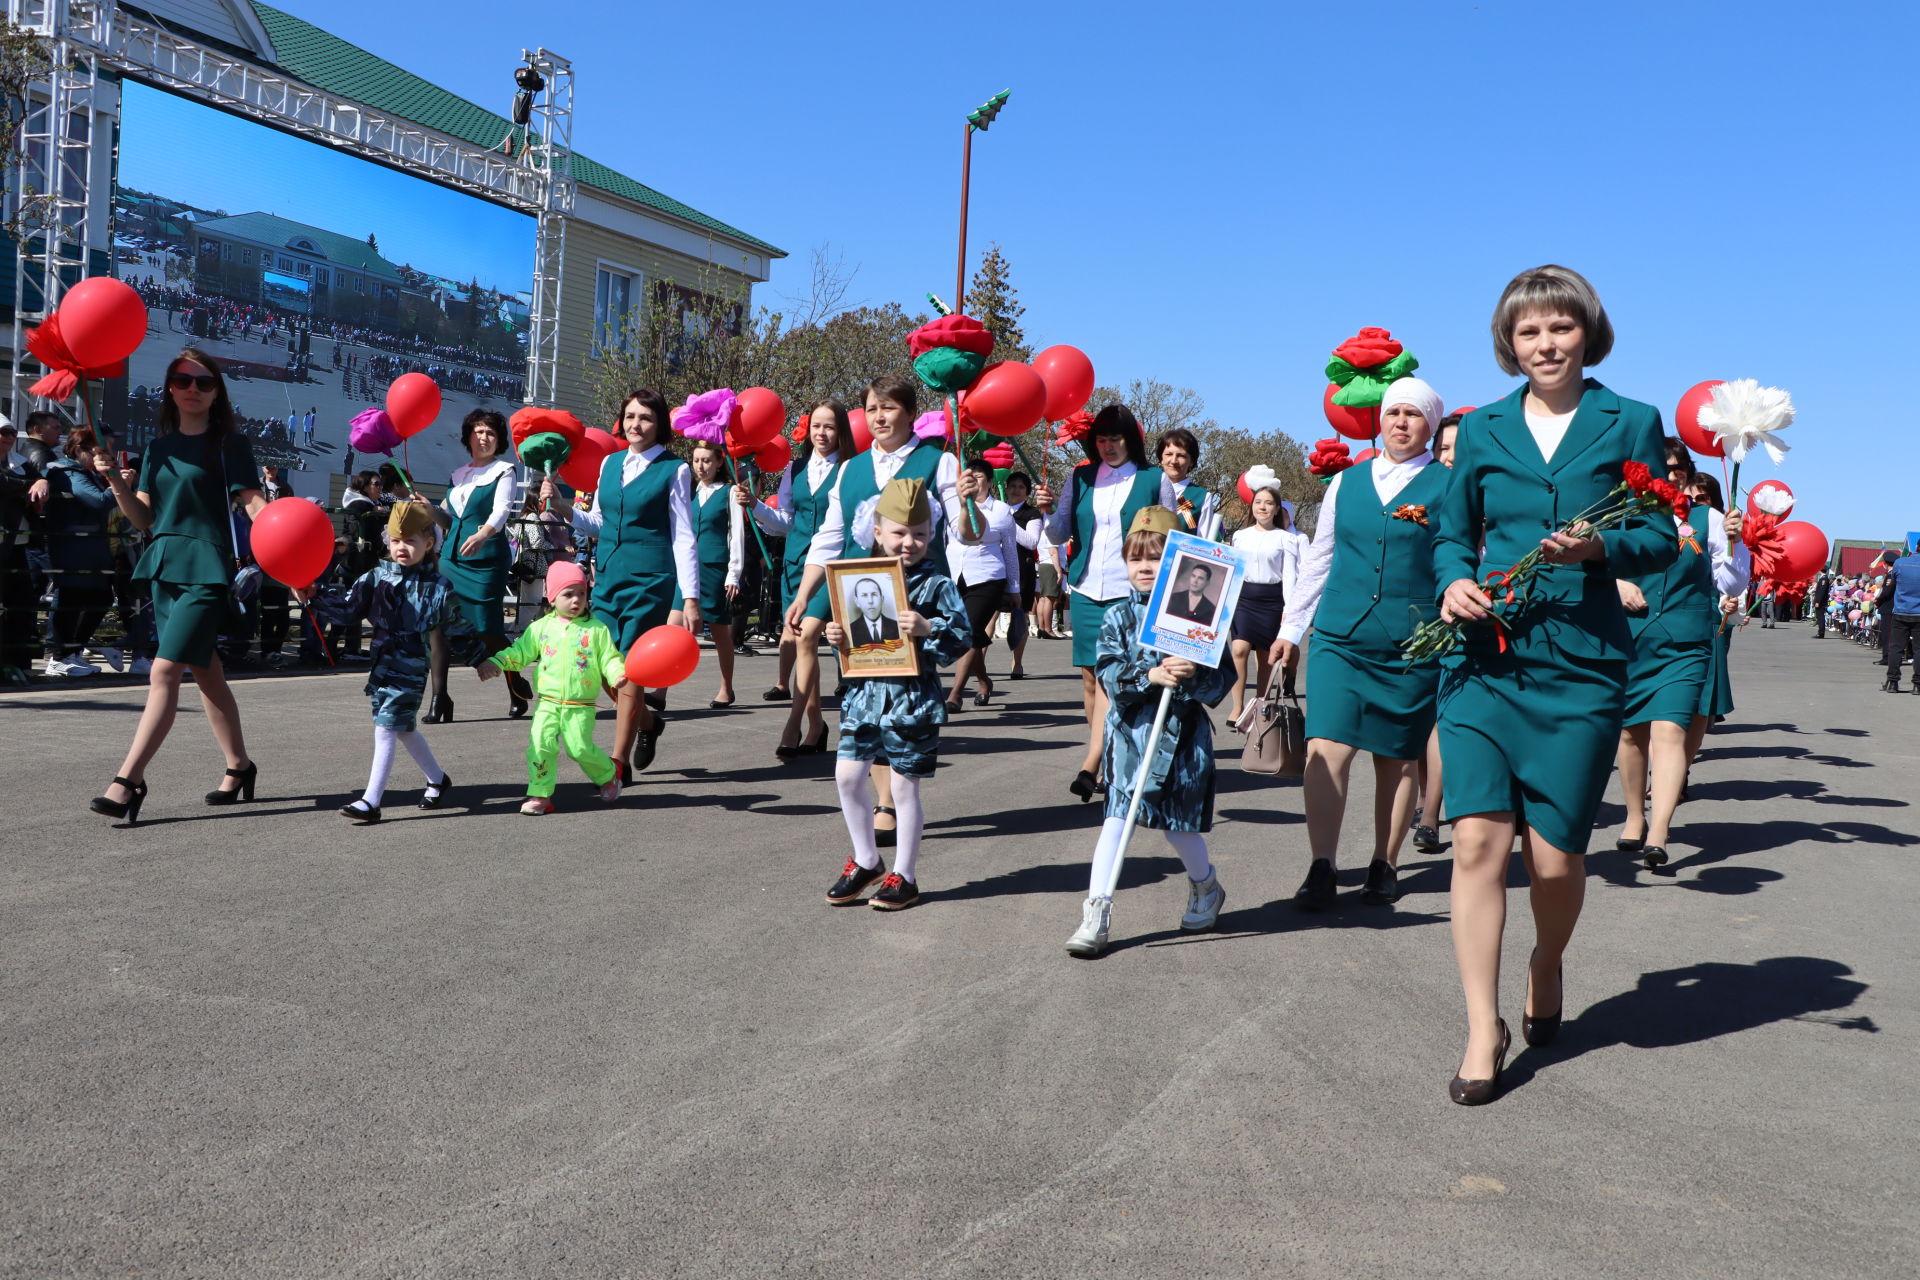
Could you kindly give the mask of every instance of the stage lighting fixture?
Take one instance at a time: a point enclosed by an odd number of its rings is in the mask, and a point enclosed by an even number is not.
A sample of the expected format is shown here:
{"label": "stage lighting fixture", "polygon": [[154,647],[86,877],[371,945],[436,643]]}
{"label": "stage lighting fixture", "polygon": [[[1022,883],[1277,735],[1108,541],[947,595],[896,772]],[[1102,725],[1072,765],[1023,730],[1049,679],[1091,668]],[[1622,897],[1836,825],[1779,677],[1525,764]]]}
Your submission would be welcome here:
{"label": "stage lighting fixture", "polygon": [[512,118],[515,125],[524,127],[529,122],[535,96],[547,86],[543,76],[531,65],[518,68],[514,74],[514,81],[519,90],[515,93]]}

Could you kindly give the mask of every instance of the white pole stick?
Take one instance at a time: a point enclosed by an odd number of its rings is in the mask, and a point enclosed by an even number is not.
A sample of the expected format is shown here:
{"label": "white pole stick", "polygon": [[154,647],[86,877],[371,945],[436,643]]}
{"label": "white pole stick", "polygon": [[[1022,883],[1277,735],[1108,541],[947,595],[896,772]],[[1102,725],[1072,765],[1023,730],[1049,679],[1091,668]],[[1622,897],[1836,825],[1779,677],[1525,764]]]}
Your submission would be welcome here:
{"label": "white pole stick", "polygon": [[1145,745],[1141,762],[1135,776],[1124,828],[1103,895],[1110,900],[1115,893],[1126,853],[1134,830],[1144,791],[1148,782],[1159,741],[1164,731],[1174,692],[1171,686],[1164,688],[1149,737]]}

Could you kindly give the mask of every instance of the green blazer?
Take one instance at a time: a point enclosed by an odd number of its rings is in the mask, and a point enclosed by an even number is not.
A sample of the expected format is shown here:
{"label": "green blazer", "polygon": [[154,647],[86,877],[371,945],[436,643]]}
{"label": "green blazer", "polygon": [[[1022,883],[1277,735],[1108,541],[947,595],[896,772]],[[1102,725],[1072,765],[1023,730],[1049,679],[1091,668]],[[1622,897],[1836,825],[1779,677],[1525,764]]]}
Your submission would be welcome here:
{"label": "green blazer", "polygon": [[[1512,565],[1555,530],[1601,501],[1621,480],[1624,463],[1635,459],[1664,476],[1663,429],[1658,409],[1620,397],[1591,378],[1551,464],[1543,458],[1524,420],[1524,387],[1466,417],[1459,429],[1453,472],[1434,545],[1435,579],[1443,596],[1447,585],[1463,577],[1482,583],[1487,575]],[[1678,549],[1669,515],[1631,519],[1605,533],[1606,557],[1596,562],[1544,567],[1524,608],[1509,606],[1503,617],[1514,646],[1524,655],[1531,645],[1545,644],[1577,659],[1626,661],[1632,654],[1632,636],[1614,579],[1658,573],[1674,560]],[[1469,627],[1467,652],[1485,655],[1497,646],[1492,626]]]}

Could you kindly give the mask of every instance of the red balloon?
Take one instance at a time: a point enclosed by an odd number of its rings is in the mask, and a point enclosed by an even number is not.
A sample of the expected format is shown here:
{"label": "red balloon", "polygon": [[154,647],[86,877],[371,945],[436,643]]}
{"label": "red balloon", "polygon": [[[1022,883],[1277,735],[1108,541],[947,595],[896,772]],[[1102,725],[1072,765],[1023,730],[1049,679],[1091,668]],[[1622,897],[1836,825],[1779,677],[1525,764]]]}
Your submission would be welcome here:
{"label": "red balloon", "polygon": [[1377,448],[1369,448],[1353,456],[1353,461],[1356,465],[1370,460],[1381,455]]}
{"label": "red balloon", "polygon": [[784,406],[778,394],[764,387],[752,387],[738,394],[739,418],[737,429],[731,434],[737,435],[739,443],[755,448],[779,435],[785,414]]}
{"label": "red balloon", "polygon": [[1095,373],[1089,358],[1077,348],[1066,345],[1056,345],[1046,349],[1034,357],[1031,367],[1040,375],[1046,388],[1046,399],[1042,414],[1049,422],[1062,420],[1086,405],[1095,385]]}
{"label": "red balloon", "polygon": [[1244,472],[1236,482],[1236,491],[1242,501],[1250,506],[1253,499],[1253,490],[1248,486]]}
{"label": "red balloon", "polygon": [[693,674],[698,665],[700,653],[698,642],[687,628],[663,623],[643,633],[635,642],[626,658],[625,673],[634,684],[649,688],[664,688],[681,683]]}
{"label": "red balloon", "polygon": [[596,448],[602,458],[627,447],[627,443],[612,433],[596,427],[586,427],[583,431],[582,444],[576,444],[575,448],[589,447]]}
{"label": "red balloon", "polygon": [[762,447],[754,456],[754,463],[760,470],[770,473],[777,473],[786,469],[791,463],[793,455],[791,445],[783,436],[776,436]]}
{"label": "red balloon", "polygon": [[1015,361],[1002,361],[987,365],[978,380],[965,394],[962,402],[971,423],[995,435],[1006,437],[1016,436],[1034,426],[1041,418],[1047,407],[1048,389],[1038,373],[1031,367]]}
{"label": "red balloon", "polygon": [[298,497],[284,497],[268,503],[254,520],[249,534],[252,556],[265,573],[284,585],[296,589],[307,589],[326,571],[332,559],[335,530],[325,511],[313,502]]}
{"label": "red balloon", "polygon": [[1323,396],[1323,410],[1327,420],[1338,434],[1354,439],[1372,440],[1378,436],[1378,408],[1358,408],[1334,404],[1333,396],[1340,388],[1330,382]]}
{"label": "red balloon", "polygon": [[1776,531],[1781,547],[1774,574],[1777,579],[1791,581],[1813,577],[1826,567],[1830,552],[1829,543],[1825,534],[1810,522],[1791,521],[1780,525]]}
{"label": "red balloon", "polygon": [[403,439],[419,433],[432,424],[442,408],[441,392],[434,380],[424,373],[412,372],[397,377],[388,388],[385,407],[398,432]]}
{"label": "red balloon", "polygon": [[584,428],[581,440],[573,446],[566,461],[557,471],[557,478],[575,490],[588,493],[596,491],[604,460],[613,453],[621,450],[625,446],[610,433],[598,428]]}
{"label": "red balloon", "polygon": [[1724,457],[1724,451],[1714,434],[1699,425],[1698,412],[1711,401],[1713,388],[1721,384],[1721,380],[1710,380],[1696,384],[1681,397],[1675,415],[1676,432],[1694,453],[1713,458]]}
{"label": "red balloon", "polygon": [[148,312],[138,293],[128,284],[110,277],[90,277],[79,282],[66,292],[57,309],[60,335],[79,364],[89,368],[114,364],[130,356],[147,336]]}
{"label": "red balloon", "polygon": [[863,408],[853,408],[849,415],[850,426],[855,453],[866,452],[872,445],[873,437]]}

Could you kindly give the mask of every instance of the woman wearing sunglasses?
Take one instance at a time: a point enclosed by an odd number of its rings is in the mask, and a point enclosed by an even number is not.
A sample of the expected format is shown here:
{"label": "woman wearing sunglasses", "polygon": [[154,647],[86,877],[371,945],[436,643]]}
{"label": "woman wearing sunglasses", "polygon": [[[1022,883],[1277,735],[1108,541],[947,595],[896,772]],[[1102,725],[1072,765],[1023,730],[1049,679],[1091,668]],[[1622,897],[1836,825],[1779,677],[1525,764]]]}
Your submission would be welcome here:
{"label": "woman wearing sunglasses", "polygon": [[150,585],[158,640],[146,704],[125,760],[106,793],[91,802],[92,811],[135,822],[147,793],[144,771],[173,726],[183,677],[190,669],[216,741],[226,759],[226,777],[205,798],[208,805],[229,805],[254,796],[258,770],[246,751],[238,708],[214,645],[228,615],[234,548],[231,508],[236,500],[251,519],[266,505],[249,441],[238,430],[228,391],[213,359],[188,348],[168,365],[157,435],[145,451],[137,474],[116,469],[111,452],[96,450],[93,469],[108,482],[120,511],[151,539],[133,574]]}

